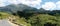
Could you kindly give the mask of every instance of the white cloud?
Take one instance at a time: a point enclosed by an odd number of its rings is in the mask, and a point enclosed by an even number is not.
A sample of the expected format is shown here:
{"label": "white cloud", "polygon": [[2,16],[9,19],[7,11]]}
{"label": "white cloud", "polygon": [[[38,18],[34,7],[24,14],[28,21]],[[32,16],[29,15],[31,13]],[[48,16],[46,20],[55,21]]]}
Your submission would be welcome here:
{"label": "white cloud", "polygon": [[[57,3],[51,2],[44,2],[46,3],[41,6],[42,5],[40,5],[42,1],[43,0],[8,0],[9,3],[16,4],[20,4],[20,3],[28,5],[33,7],[40,8],[41,7],[45,9],[46,10],[51,10],[56,9],[54,8],[60,9],[60,1],[56,2]],[[1,5],[3,5],[2,3]]]}
{"label": "white cloud", "polygon": [[54,10],[52,9],[56,8],[56,4],[52,2],[46,2],[43,6],[42,4],[42,8],[44,8],[46,10]]}
{"label": "white cloud", "polygon": [[40,3],[43,1],[41,0],[8,0],[8,2],[15,4],[19,4],[20,3],[28,5],[33,7],[40,6]]}
{"label": "white cloud", "polygon": [[59,1],[55,3],[57,4],[56,5],[57,7],[55,8],[59,10],[60,8],[60,1]]}
{"label": "white cloud", "polygon": [[56,2],[57,3],[51,2],[44,2],[46,3],[41,6],[42,5],[40,5],[42,1],[43,0],[0,0],[0,7],[6,6],[7,4],[5,3],[14,4],[21,4],[19,3],[25,4],[29,6],[35,7],[38,8],[42,7],[43,8],[46,10],[53,10],[54,8],[59,9],[60,9],[60,1]]}
{"label": "white cloud", "polygon": [[3,7],[9,4],[7,0],[0,0],[0,7]]}
{"label": "white cloud", "polygon": [[21,4],[19,3],[25,4],[30,6],[39,8],[40,4],[42,1],[43,0],[0,0],[0,7],[6,6],[7,4],[5,3],[12,4]]}
{"label": "white cloud", "polygon": [[5,0],[0,0],[0,7],[6,6],[4,4]]}
{"label": "white cloud", "polygon": [[11,4],[19,4],[20,3],[25,4],[30,6],[39,8],[40,4],[42,1],[43,0],[0,0],[0,7],[2,7],[6,5],[5,3],[7,3],[7,2]]}
{"label": "white cloud", "polygon": [[15,0],[8,0],[9,3],[13,4],[17,4],[19,3]]}

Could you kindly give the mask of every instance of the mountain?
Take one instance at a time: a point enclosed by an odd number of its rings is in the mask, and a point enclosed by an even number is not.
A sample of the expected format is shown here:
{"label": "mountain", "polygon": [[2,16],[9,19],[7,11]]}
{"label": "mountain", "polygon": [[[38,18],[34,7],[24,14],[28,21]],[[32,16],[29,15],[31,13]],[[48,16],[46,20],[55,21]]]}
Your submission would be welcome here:
{"label": "mountain", "polygon": [[12,12],[11,9],[3,7],[0,7],[0,11],[3,12]]}
{"label": "mountain", "polygon": [[20,11],[20,12],[25,13],[40,13],[47,14],[45,13],[49,14],[53,14],[60,13],[60,10],[52,10],[54,11],[45,10],[42,8],[39,9],[32,7],[22,4],[14,5],[16,4],[11,4],[9,5],[4,7],[0,7],[0,11],[2,11],[12,13],[16,13]]}
{"label": "mountain", "polygon": [[27,9],[31,10],[35,8],[22,4],[14,5],[16,4],[11,4],[9,5],[4,7],[0,7],[0,11],[6,11],[16,13],[18,11],[22,11],[26,9]]}

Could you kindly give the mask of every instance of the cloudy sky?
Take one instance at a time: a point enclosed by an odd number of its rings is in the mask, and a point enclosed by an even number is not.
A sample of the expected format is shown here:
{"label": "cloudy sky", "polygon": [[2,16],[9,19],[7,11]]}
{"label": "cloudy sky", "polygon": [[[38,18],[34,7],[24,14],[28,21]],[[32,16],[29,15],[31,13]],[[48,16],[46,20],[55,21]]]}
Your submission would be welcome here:
{"label": "cloudy sky", "polygon": [[60,0],[0,0],[0,7],[6,6],[10,4],[20,4],[21,3],[29,6],[38,8],[38,9],[42,7],[43,8],[46,10],[60,10]]}

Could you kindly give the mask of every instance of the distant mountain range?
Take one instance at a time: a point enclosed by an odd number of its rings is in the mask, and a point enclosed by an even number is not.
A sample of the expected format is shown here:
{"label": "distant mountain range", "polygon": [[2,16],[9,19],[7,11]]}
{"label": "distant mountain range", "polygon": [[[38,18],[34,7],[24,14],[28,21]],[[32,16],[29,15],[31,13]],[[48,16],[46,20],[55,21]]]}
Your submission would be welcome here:
{"label": "distant mountain range", "polygon": [[16,4],[12,4],[4,7],[0,7],[0,11],[4,11],[7,12],[5,11],[12,12],[23,11],[25,9],[33,9],[35,8],[22,4],[14,5]]}
{"label": "distant mountain range", "polygon": [[60,13],[60,10],[54,10],[52,11],[46,10],[42,8],[39,9],[32,7],[22,4],[14,5],[16,4],[11,4],[9,5],[4,7],[0,7],[0,11],[8,12],[13,13],[17,13],[15,12],[20,11],[26,13],[54,13],[52,14],[56,13]]}

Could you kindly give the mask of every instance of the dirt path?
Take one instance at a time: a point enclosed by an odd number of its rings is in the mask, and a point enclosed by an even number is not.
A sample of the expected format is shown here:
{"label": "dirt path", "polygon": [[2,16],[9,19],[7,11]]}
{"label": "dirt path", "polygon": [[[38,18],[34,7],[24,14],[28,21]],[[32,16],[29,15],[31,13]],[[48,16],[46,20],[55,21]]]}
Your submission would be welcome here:
{"label": "dirt path", "polygon": [[0,26],[13,26],[6,20],[0,20]]}
{"label": "dirt path", "polygon": [[14,24],[9,21],[8,22],[13,26],[19,26],[15,24]]}
{"label": "dirt path", "polygon": [[0,26],[19,26],[15,24],[14,24],[7,20],[0,20]]}

